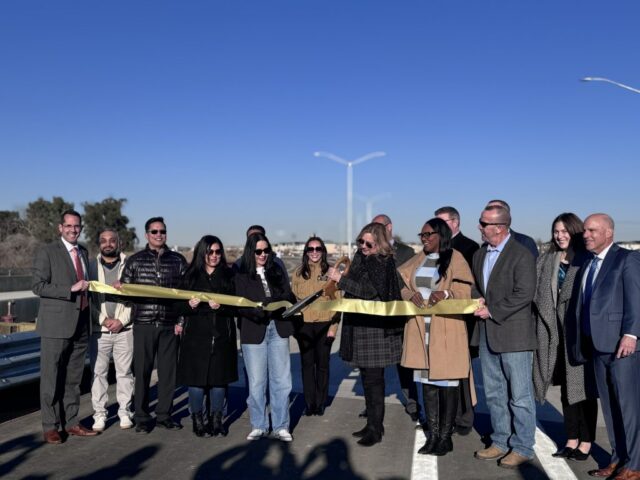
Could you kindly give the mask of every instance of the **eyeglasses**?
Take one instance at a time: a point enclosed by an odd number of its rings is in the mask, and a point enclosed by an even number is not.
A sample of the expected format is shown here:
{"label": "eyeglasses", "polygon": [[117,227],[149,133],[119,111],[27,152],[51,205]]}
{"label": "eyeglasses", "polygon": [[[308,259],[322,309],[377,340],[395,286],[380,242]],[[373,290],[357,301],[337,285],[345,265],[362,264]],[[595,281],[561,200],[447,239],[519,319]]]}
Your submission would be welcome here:
{"label": "eyeglasses", "polygon": [[268,247],[264,249],[256,249],[254,253],[255,253],[256,256],[259,256],[263,254],[263,253],[267,255],[271,253],[272,249],[269,247]]}
{"label": "eyeglasses", "polygon": [[324,250],[324,248],[320,246],[316,246],[318,247],[307,247],[306,250],[307,253],[311,253],[315,252],[322,253]]}
{"label": "eyeglasses", "polygon": [[374,248],[374,244],[371,243],[362,239],[358,239],[358,242],[361,246],[364,245],[368,248],[370,249]]}
{"label": "eyeglasses", "polygon": [[488,226],[503,226],[507,224],[505,223],[499,223],[485,222],[480,219],[479,218],[479,223],[482,228],[486,228]]}
{"label": "eyeglasses", "polygon": [[221,255],[222,253],[222,249],[210,249],[207,251],[207,255],[211,256],[212,255]]}
{"label": "eyeglasses", "polygon": [[167,231],[164,229],[160,230],[156,229],[152,229],[154,230],[150,230],[147,232],[153,235],[157,235],[158,234],[162,235],[166,235]]}
{"label": "eyeglasses", "polygon": [[439,232],[432,231],[430,232],[422,232],[418,234],[418,237],[421,238],[429,238],[433,235],[437,234]]}
{"label": "eyeglasses", "polygon": [[80,230],[82,229],[82,225],[76,225],[64,224],[61,226],[65,229],[72,230]]}

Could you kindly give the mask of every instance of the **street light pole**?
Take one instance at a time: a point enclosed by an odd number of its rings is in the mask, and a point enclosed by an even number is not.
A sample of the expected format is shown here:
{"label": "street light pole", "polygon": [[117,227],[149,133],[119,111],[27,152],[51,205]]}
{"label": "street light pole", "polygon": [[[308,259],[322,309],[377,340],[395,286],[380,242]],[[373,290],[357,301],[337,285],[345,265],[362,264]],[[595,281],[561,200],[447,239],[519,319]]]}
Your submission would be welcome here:
{"label": "street light pole", "polygon": [[640,94],[640,90],[624,84],[602,77],[585,77],[580,80],[586,82],[593,81],[597,81],[609,83],[624,89]]}
{"label": "street light pole", "polygon": [[352,161],[346,160],[334,154],[327,152],[318,151],[313,153],[315,157],[323,157],[336,162],[347,166],[347,191],[346,195],[347,199],[347,234],[348,256],[351,256],[352,235],[353,197],[353,166],[363,163],[368,160],[386,155],[386,153],[381,151],[371,152]]}

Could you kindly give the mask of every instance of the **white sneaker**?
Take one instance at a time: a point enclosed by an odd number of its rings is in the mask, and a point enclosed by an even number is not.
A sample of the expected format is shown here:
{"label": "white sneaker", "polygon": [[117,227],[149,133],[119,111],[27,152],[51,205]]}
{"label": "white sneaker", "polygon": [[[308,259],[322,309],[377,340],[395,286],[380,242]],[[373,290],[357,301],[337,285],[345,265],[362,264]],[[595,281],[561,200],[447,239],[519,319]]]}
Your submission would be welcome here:
{"label": "white sneaker", "polygon": [[94,416],[94,422],[92,428],[93,431],[98,432],[102,432],[105,430],[106,422],[106,418],[103,416]]}
{"label": "white sneaker", "polygon": [[266,433],[264,430],[260,429],[254,429],[247,435],[247,440],[253,441],[262,438]]}
{"label": "white sneaker", "polygon": [[129,416],[125,416],[120,418],[120,428],[123,429],[129,429],[131,428],[135,425]]}
{"label": "white sneaker", "polygon": [[289,431],[288,430],[283,428],[279,430],[274,434],[276,438],[284,442],[292,442],[293,438]]}

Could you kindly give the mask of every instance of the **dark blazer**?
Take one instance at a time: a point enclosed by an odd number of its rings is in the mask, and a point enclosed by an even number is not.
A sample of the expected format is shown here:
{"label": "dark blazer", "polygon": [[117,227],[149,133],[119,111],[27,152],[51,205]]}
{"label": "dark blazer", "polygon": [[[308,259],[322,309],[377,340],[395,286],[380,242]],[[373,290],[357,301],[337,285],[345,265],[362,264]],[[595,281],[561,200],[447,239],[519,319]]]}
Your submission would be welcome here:
{"label": "dark blazer", "polygon": [[460,232],[452,238],[452,247],[460,252],[463,256],[467,262],[471,269],[473,256],[476,251],[480,248],[478,243],[467,237]]}
{"label": "dark blazer", "polygon": [[[71,338],[76,330],[80,312],[81,295],[70,291],[72,285],[77,282],[75,267],[67,250],[61,239],[57,240],[38,249],[34,262],[34,268],[32,292],[40,297],[39,309],[36,330],[42,337],[55,338]],[[87,250],[78,244],[80,254],[84,261],[85,269],[89,264]]]}
{"label": "dark blazer", "polygon": [[527,248],[532,254],[535,260],[539,255],[539,253],[536,242],[530,236],[517,232],[510,230],[511,235],[513,236],[515,240]]}
{"label": "dark blazer", "polygon": [[[474,254],[472,270],[475,278],[475,284],[471,293],[474,298],[483,297],[492,317],[486,320],[487,341],[492,350],[498,353],[535,350],[536,346],[535,325],[531,307],[536,287],[536,270],[534,258],[527,249],[511,236],[495,264],[487,284],[487,291],[484,291],[483,264],[487,251],[486,244]],[[476,327],[472,345],[478,345],[479,333]]]}
{"label": "dark blazer", "polygon": [[395,262],[396,266],[400,266],[415,255],[414,250],[409,246],[403,243],[398,241],[394,241],[393,247],[395,254]]}
{"label": "dark blazer", "polygon": [[[616,351],[621,338],[625,334],[631,334],[640,337],[640,254],[620,247],[613,244],[604,259],[594,283],[591,297],[590,320],[593,346],[597,351],[605,353],[612,353]],[[590,262],[586,260],[578,273],[574,285],[571,325],[577,334],[573,337],[573,353],[577,362],[585,362],[589,359],[583,353],[581,343],[581,324],[580,320],[582,299],[581,290],[583,279]],[[636,351],[640,351],[640,342],[637,342]]]}
{"label": "dark blazer", "polygon": [[[280,337],[285,338],[293,334],[294,330],[292,320],[283,320],[281,316],[283,312],[269,312],[256,308],[238,308],[238,324],[240,331],[241,344],[259,344],[263,341],[267,326],[271,320],[275,320],[277,331]],[[235,294],[253,301],[266,303],[286,300],[294,304],[297,300],[291,290],[289,283],[282,274],[280,283],[276,285],[269,282],[269,287],[272,297],[267,298],[264,291],[260,277],[253,278],[250,273],[237,273],[234,278],[235,284]]]}

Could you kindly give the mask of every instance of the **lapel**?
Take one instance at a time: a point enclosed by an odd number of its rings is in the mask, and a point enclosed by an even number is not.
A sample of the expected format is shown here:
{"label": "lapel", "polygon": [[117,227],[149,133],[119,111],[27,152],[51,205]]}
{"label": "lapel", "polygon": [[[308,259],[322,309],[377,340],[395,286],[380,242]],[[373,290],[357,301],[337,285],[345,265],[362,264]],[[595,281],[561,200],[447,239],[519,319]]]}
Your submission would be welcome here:
{"label": "lapel", "polygon": [[64,243],[59,239],[57,243],[59,253],[62,257],[64,262],[67,266],[67,273],[69,277],[73,283],[77,282],[76,277],[75,267],[72,260],[70,255]]}
{"label": "lapel", "polygon": [[620,249],[616,244],[613,244],[610,249],[607,253],[604,259],[594,283],[593,284],[593,292],[595,292],[602,283],[615,262],[617,256]]}
{"label": "lapel", "polygon": [[558,274],[560,267],[560,261],[561,253],[557,251],[552,257],[551,272],[550,283],[551,293],[553,301],[553,305],[557,307],[558,301],[558,297],[557,293],[558,289]]}
{"label": "lapel", "polygon": [[[491,283],[491,279],[497,275],[499,275],[500,270],[508,260],[509,255],[510,256],[512,245],[515,240],[512,232],[511,236],[505,245],[503,250],[496,261],[487,281],[487,290]],[[484,255],[483,257],[483,264],[484,262]],[[486,256],[486,249],[485,254]]]}
{"label": "lapel", "polygon": [[403,280],[408,287],[413,291],[417,291],[417,287],[414,280],[414,273],[418,266],[422,265],[424,261],[426,256],[422,249],[420,252],[399,267],[398,270]]}
{"label": "lapel", "polygon": [[483,296],[487,297],[486,296],[486,291],[484,291],[484,283],[483,268],[484,262],[487,252],[487,246],[485,243],[481,248],[478,256],[478,260],[476,264],[477,288],[482,292]]}

